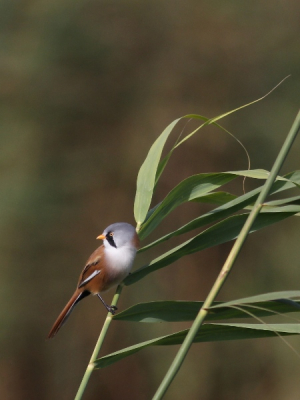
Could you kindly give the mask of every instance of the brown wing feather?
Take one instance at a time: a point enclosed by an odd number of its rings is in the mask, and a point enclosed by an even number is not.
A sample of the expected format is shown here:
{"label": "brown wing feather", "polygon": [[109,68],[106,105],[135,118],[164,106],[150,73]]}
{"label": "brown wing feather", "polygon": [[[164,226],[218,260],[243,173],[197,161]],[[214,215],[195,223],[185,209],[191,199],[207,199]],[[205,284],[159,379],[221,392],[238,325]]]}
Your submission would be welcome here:
{"label": "brown wing feather", "polygon": [[91,255],[87,261],[85,266],[79,278],[78,284],[78,288],[82,283],[82,282],[88,278],[95,270],[96,269],[101,270],[101,260],[103,263],[103,254],[104,246],[102,245],[96,249]]}

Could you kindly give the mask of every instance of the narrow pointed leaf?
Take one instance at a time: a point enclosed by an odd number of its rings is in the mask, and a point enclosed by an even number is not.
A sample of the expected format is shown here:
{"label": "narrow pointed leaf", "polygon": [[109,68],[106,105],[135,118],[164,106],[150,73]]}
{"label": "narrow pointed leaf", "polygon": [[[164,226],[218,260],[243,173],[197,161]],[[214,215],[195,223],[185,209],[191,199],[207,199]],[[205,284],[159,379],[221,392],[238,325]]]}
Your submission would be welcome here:
{"label": "narrow pointed leaf", "polygon": [[244,145],[236,137],[223,127],[216,122],[221,119],[240,110],[256,103],[262,100],[266,97],[282,83],[288,77],[286,77],[277,85],[266,94],[260,98],[253,101],[235,109],[234,109],[210,119],[204,116],[196,114],[189,114],[182,117],[182,119],[192,119],[201,120],[205,122],[198,127],[192,132],[176,143],[171,150],[167,155],[160,163],[158,167],[157,180],[158,180],[166,165],[170,157],[175,149],[191,137],[196,133],[203,127],[211,124],[221,129],[228,134],[234,138],[242,147],[246,153],[248,160],[249,165],[250,161],[249,155]]}
{"label": "narrow pointed leaf", "polygon": [[[171,238],[201,227],[227,217],[240,210],[245,208],[254,202],[261,191],[262,187],[259,187],[247,193],[221,205],[221,206],[191,221],[180,228],[164,236],[141,248],[139,252],[145,251]],[[270,194],[278,193],[295,187],[295,184],[300,184],[300,171],[296,171],[285,176],[283,180],[277,180],[273,185]],[[284,205],[284,202],[280,203]]]}
{"label": "narrow pointed leaf", "polygon": [[159,205],[151,215],[141,227],[139,234],[140,239],[143,239],[153,231],[168,214],[182,203],[196,199],[212,191],[236,178],[236,175],[223,173],[214,173],[210,174],[200,174],[189,177],[176,186]]}
{"label": "narrow pointed leaf", "polygon": [[269,92],[260,98],[235,109],[219,115],[213,118],[209,119],[200,115],[192,114],[184,116],[175,120],[170,124],[168,126],[158,138],[151,147],[149,152],[144,162],[141,167],[138,175],[136,196],[134,206],[134,214],[137,225],[137,231],[144,221],[150,206],[154,188],[156,183],[157,173],[159,168],[159,177],[164,168],[169,158],[169,157],[163,162],[163,166],[159,166],[159,162],[161,157],[162,151],[166,141],[176,124],[182,119],[198,119],[206,121],[201,126],[185,137],[179,142],[174,147],[171,152],[199,130],[206,125],[214,124],[221,119],[237,111],[256,103],[260,101],[270,94],[278,85],[277,85]]}
{"label": "narrow pointed leaf", "polygon": [[[137,270],[128,276],[124,281],[127,286],[143,278],[150,273],[166,266],[186,255],[233,240],[237,237],[245,222],[248,217],[248,214],[241,214],[226,219],[216,224],[202,232],[198,235],[165,253],[159,257],[153,260],[147,265]],[[276,213],[274,208],[274,212],[260,213],[257,217],[251,229],[250,233],[287,218],[295,214],[295,212],[281,212],[278,208]]]}
{"label": "narrow pointed leaf", "polygon": [[278,208],[280,208],[281,211],[279,212],[292,212],[294,216],[295,215],[300,212],[300,205],[296,205],[293,204],[289,205],[278,207],[263,207],[261,212],[264,213],[271,213],[275,212],[276,213],[278,212]]}
{"label": "narrow pointed leaf", "polygon": [[[300,324],[241,324],[237,323],[227,324],[220,324],[207,324],[203,325],[197,334],[193,342],[195,343],[204,342],[209,342],[233,340],[250,339],[273,337],[291,335],[300,335]],[[176,333],[160,337],[137,344],[123,349],[98,359],[94,363],[97,368],[104,368],[149,346],[178,345],[182,344],[189,330],[185,330]]]}
{"label": "narrow pointed leaf", "polygon": [[234,109],[210,119],[207,119],[207,118],[200,115],[194,114],[190,114],[183,117],[183,118],[187,118],[189,119],[191,118],[196,119],[205,120],[206,122],[191,133],[182,139],[176,146],[177,147],[187,140],[192,136],[200,129],[204,126],[212,124],[217,126],[216,122],[221,119],[227,116],[240,110],[256,103],[262,100],[266,97],[281,84],[284,80],[288,78],[289,77],[286,77],[277,85],[266,94],[260,98]]}
{"label": "narrow pointed leaf", "polygon": [[[253,202],[257,197],[261,189],[262,188],[257,188],[241,196],[223,204],[219,207],[206,213],[198,217],[184,225],[175,231],[171,232],[170,233],[139,249],[139,253],[147,250],[173,237],[189,232],[193,230],[227,217],[253,203]],[[204,200],[207,197],[203,197]]]}
{"label": "narrow pointed leaf", "polygon": [[157,171],[157,175],[156,180],[157,182],[162,173],[166,165],[169,160],[175,149],[192,136],[199,131],[199,130],[207,125],[213,124],[213,125],[222,130],[233,138],[234,138],[234,140],[238,142],[245,152],[248,160],[248,164],[250,167],[250,158],[248,153],[245,147],[240,140],[235,137],[235,136],[222,126],[219,124],[213,121],[213,119],[210,119],[201,115],[190,114],[183,117],[182,118],[193,120],[191,119],[201,120],[205,122],[181,140],[181,141],[178,139],[175,144],[167,155],[160,162]]}
{"label": "narrow pointed leaf", "polygon": [[146,322],[146,323],[159,322],[164,322],[187,321],[194,320],[204,302],[176,301],[153,301],[155,302],[141,303],[137,304],[129,308],[114,315],[112,319],[119,321]]}
{"label": "narrow pointed leaf", "polygon": [[271,207],[285,205],[291,203],[296,204],[300,204],[300,196],[293,196],[293,197],[281,199],[279,200],[267,201],[269,202],[264,203],[266,207],[267,206],[273,206]]}
{"label": "narrow pointed leaf", "polygon": [[233,305],[253,304],[256,303],[268,301],[278,301],[283,299],[287,299],[300,298],[300,291],[281,291],[279,292],[274,292],[263,294],[248,297],[234,300],[220,304],[216,305],[214,305],[209,309],[213,309],[221,307],[229,307]]}
{"label": "narrow pointed leaf", "polygon": [[[142,225],[139,231],[139,236],[141,240],[148,236],[170,212],[183,203],[197,199],[204,195],[233,180],[237,176],[249,177],[257,179],[267,179],[269,172],[264,170],[248,170],[244,171],[231,171],[227,173],[218,173],[200,174],[192,176],[184,180],[176,186],[156,208],[154,212],[151,212],[151,216],[148,215],[146,221]],[[278,176],[276,180],[287,180],[285,178]]]}
{"label": "narrow pointed leaf", "polygon": [[220,191],[216,192],[212,192],[200,197],[198,197],[192,200],[194,202],[204,203],[209,204],[223,205],[237,198],[237,196],[232,194],[228,192]]}
{"label": "narrow pointed leaf", "polygon": [[173,129],[180,119],[176,119],[166,128],[154,143],[151,147],[147,156],[139,171],[137,181],[137,187],[135,200],[134,207],[134,215],[138,226],[138,228],[145,219],[151,203],[154,188],[155,184],[156,174],[158,165],[162,152],[165,143]]}
{"label": "narrow pointed leaf", "polygon": [[[149,323],[164,322],[174,322],[193,321],[204,303],[200,301],[195,302],[185,301],[154,301],[156,302],[143,303],[137,304],[115,315],[113,319],[117,321],[125,321]],[[233,305],[241,307],[246,306],[246,310],[250,311],[254,315],[258,317],[267,316],[273,316],[277,313],[283,314],[293,312],[300,312],[300,301],[290,301],[287,297],[269,296],[273,301],[247,301],[240,303],[239,301],[227,303],[223,302],[215,302],[211,308],[209,313],[206,318],[206,321],[211,321],[238,318],[252,318],[250,315],[240,310],[230,307]]]}

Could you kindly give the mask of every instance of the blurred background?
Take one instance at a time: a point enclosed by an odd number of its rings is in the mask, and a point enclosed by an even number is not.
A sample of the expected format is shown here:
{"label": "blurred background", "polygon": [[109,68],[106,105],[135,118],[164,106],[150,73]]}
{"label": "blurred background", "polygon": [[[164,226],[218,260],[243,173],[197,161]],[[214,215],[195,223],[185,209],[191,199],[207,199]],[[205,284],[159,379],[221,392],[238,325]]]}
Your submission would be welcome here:
{"label": "blurred background", "polygon": [[[184,1],[20,0],[0,0],[1,40],[0,44],[1,148],[0,244],[1,272],[0,310],[1,324],[0,394],[2,399],[19,400],[70,399],[74,397],[106,315],[104,307],[92,295],[79,305],[56,338],[50,341],[46,337],[54,321],[74,290],[80,272],[88,256],[99,244],[95,239],[108,224],[119,221],[134,223],[133,210],[136,176],[151,144],[172,120],[191,112],[212,117],[249,102],[265,94],[288,74],[292,76],[263,101],[223,120],[222,124],[242,141],[250,153],[253,168],[270,168],[299,109],[300,73],[300,1]],[[174,400],[299,399],[300,359],[278,338],[194,345],[165,398]],[[220,301],[271,291],[299,289],[299,221],[294,218],[253,235],[248,239],[229,279],[219,296]],[[230,243],[185,258],[124,290],[118,307],[122,310],[137,302],[172,299],[204,300],[231,247]],[[150,399],[177,351],[177,347],[149,348],[110,367],[93,373],[84,399],[128,399],[135,400]],[[226,134],[210,127],[196,135],[176,151],[160,182],[153,204],[161,200],[176,183],[194,173],[247,169],[247,160],[240,146]],[[186,328],[190,324],[140,324],[115,322],[111,325],[102,355],[144,340]],[[151,236],[150,240],[182,225],[206,209],[204,205],[190,204],[177,209]],[[141,254],[135,262],[140,266],[180,242],[181,238]],[[298,138],[281,173],[299,169],[300,143]],[[229,188],[236,194],[242,194],[242,184],[239,180]],[[300,337],[288,340],[300,352]],[[169,147],[174,142],[184,125],[170,138]],[[110,291],[103,296],[109,303],[114,293]],[[185,129],[186,133],[196,125],[192,122]]]}

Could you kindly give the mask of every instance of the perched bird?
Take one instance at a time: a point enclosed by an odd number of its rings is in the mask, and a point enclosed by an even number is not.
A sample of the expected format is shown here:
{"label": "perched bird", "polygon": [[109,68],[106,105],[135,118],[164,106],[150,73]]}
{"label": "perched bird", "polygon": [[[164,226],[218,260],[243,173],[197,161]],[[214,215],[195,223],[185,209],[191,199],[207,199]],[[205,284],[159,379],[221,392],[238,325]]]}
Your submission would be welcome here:
{"label": "perched bird", "polygon": [[127,223],[116,223],[107,227],[104,231],[97,239],[103,240],[103,244],[94,251],[89,258],[79,278],[77,287],[73,295],[58,317],[49,333],[48,338],[54,337],[66,320],[78,302],[90,294],[97,295],[109,312],[115,314],[116,307],[107,305],[100,295],[100,293],[107,290],[113,286],[119,284],[130,272],[139,244],[139,239],[133,226]]}

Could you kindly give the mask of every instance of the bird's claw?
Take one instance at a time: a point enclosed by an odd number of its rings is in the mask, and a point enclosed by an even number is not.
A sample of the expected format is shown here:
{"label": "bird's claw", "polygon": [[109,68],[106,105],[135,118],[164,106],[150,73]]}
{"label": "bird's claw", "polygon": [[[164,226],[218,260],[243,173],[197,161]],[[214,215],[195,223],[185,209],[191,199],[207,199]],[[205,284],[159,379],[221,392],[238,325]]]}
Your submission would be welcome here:
{"label": "bird's claw", "polygon": [[108,310],[113,316],[115,313],[118,308],[115,306],[112,305],[108,307]]}

